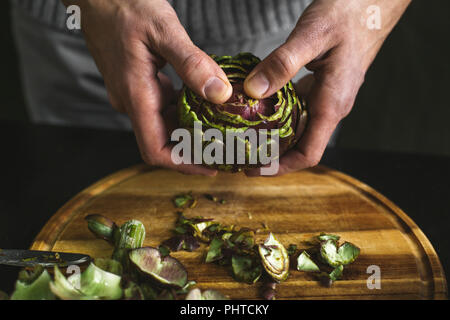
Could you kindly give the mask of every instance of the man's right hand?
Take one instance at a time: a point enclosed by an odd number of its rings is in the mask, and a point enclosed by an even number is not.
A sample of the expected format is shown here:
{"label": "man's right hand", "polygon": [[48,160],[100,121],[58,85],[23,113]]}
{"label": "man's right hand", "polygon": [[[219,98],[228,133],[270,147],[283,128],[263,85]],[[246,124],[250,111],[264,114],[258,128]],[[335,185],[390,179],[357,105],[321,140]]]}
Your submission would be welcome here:
{"label": "man's right hand", "polygon": [[216,175],[216,171],[199,165],[187,164],[175,165],[171,159],[171,147],[169,143],[168,125],[164,122],[165,117],[172,121],[176,118],[173,106],[176,100],[176,95],[168,78],[158,71],[167,62],[172,65],[185,84],[202,97],[214,103],[223,103],[231,96],[232,88],[224,72],[209,56],[193,44],[188,35],[180,23],[174,10],[166,0],[136,0],[132,1],[114,0],[64,0],[65,5],[77,4],[81,10],[82,29],[89,49],[103,77],[111,104],[116,110],[127,113],[131,120],[142,157],[148,164],[166,167],[190,174]]}

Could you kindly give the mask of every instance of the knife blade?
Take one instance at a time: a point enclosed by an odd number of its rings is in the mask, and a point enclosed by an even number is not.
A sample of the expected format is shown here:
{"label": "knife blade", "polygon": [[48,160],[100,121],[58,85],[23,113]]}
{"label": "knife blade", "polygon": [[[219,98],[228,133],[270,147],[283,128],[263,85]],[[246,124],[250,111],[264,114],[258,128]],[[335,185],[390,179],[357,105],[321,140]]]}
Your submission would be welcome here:
{"label": "knife blade", "polygon": [[27,250],[5,249],[0,249],[0,264],[13,266],[26,267],[31,267],[37,265],[41,265],[45,267],[57,266],[64,267],[71,265],[76,265],[88,262],[92,259],[88,255],[76,253],[41,251]]}

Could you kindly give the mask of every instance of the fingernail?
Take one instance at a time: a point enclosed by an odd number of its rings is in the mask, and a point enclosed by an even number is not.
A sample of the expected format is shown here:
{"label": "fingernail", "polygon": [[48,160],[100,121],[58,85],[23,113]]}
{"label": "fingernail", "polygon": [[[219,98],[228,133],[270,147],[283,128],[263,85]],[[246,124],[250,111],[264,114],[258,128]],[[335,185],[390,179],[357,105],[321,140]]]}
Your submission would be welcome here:
{"label": "fingernail", "polygon": [[215,102],[220,102],[220,101],[224,96],[228,88],[228,87],[220,78],[216,77],[212,77],[206,82],[204,92],[206,97],[208,101]]}
{"label": "fingernail", "polygon": [[268,89],[270,84],[269,81],[263,73],[260,72],[258,73],[248,80],[246,87],[247,94],[251,95],[253,97],[258,98],[264,96]]}

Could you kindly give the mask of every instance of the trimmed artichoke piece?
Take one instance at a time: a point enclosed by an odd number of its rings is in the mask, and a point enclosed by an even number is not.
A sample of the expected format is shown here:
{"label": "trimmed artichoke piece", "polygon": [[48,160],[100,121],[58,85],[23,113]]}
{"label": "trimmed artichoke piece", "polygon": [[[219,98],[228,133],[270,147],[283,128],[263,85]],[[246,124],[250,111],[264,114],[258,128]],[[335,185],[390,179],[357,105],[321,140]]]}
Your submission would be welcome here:
{"label": "trimmed artichoke piece", "polygon": [[262,268],[258,259],[255,257],[247,255],[240,255],[234,254],[231,259],[232,271],[233,276],[236,281],[245,283],[252,284],[258,281],[262,274]]}
{"label": "trimmed artichoke piece", "polygon": [[115,249],[113,253],[112,258],[120,262],[125,270],[129,269],[128,268],[128,252],[130,249],[134,249],[142,247],[145,239],[146,233],[143,223],[137,220],[129,220],[123,224],[120,228],[120,233],[116,240]]}
{"label": "trimmed artichoke piece", "polygon": [[134,249],[129,252],[129,256],[130,260],[141,273],[148,276],[152,279],[163,285],[179,288],[183,288],[187,282],[187,272],[183,265],[176,259],[170,256],[162,257],[160,252],[158,249],[150,247],[143,247],[145,248]]}
{"label": "trimmed artichoke piece", "polygon": [[[92,262],[87,269],[80,275],[75,274],[71,276],[68,280],[73,283],[78,283],[78,277],[79,279],[80,291],[87,296],[105,300],[113,300],[120,299],[122,295],[122,290],[120,285],[121,281],[121,277],[116,274],[106,271],[101,269]],[[118,268],[115,265],[114,269]]]}
{"label": "trimmed artichoke piece", "polygon": [[86,222],[87,220],[89,230],[98,237],[114,244],[115,242],[114,235],[118,228],[116,224],[111,220],[101,215],[97,214],[93,214],[85,217]]}
{"label": "trimmed artichoke piece", "polygon": [[265,241],[264,244],[260,244],[258,247],[259,253],[261,257],[264,268],[269,275],[275,280],[280,282],[286,280],[288,276],[289,272],[289,256],[286,249],[284,247],[274,236],[271,232],[268,237]]}
{"label": "trimmed artichoke piece", "polygon": [[117,238],[116,244],[116,248],[127,249],[133,249],[142,247],[145,239],[146,233],[145,227],[141,221],[135,220],[129,220],[123,224],[120,228],[120,236],[118,240]]}
{"label": "trimmed artichoke piece", "polygon": [[339,247],[338,251],[342,264],[345,265],[349,264],[356,260],[356,259],[359,255],[361,249],[349,242],[345,242]]}
{"label": "trimmed artichoke piece", "polygon": [[212,290],[206,290],[202,292],[201,291],[200,289],[196,288],[190,291],[187,295],[185,299],[186,300],[228,300],[230,299],[218,291]]}
{"label": "trimmed artichoke piece", "polygon": [[330,239],[322,244],[320,250],[321,256],[330,266],[335,267],[342,265],[346,265],[352,263],[359,256],[360,250],[358,247],[349,242],[345,242],[337,249],[337,243],[333,240]]}
{"label": "trimmed artichoke piece", "polygon": [[42,266],[38,266],[30,273],[25,270],[20,272],[18,281],[16,282],[15,289],[11,297],[11,300],[54,300],[55,296],[50,289],[51,278],[48,272]]}
{"label": "trimmed artichoke piece", "polygon": [[61,299],[66,300],[113,300],[120,299],[123,293],[120,285],[121,281],[121,277],[115,274],[103,270],[91,263],[87,269],[81,274],[74,274],[67,278],[62,274],[58,267],[55,266],[54,280],[50,285],[52,292]]}
{"label": "trimmed artichoke piece", "polygon": [[303,251],[299,256],[297,260],[297,270],[301,271],[312,272],[320,272],[320,270],[316,263],[314,262],[306,251]]}
{"label": "trimmed artichoke piece", "polygon": [[[281,156],[298,142],[305,128],[307,119],[307,112],[303,100],[297,97],[291,81],[271,96],[260,100],[254,99],[246,95],[243,84],[246,77],[261,60],[250,53],[242,53],[235,56],[211,56],[224,71],[233,87],[233,93],[228,101],[219,105],[208,102],[188,88],[184,87],[178,102],[178,118],[179,126],[194,133],[194,122],[200,122],[202,126],[199,136],[203,137],[204,132],[209,129],[217,129],[223,137],[217,136],[210,141],[202,141],[203,150],[210,151],[216,147],[223,148],[222,163],[203,163],[221,170],[235,172],[246,168],[259,167],[263,165],[260,152],[266,157],[274,157]],[[238,163],[237,152],[234,152],[234,160],[232,164],[226,162],[226,154],[227,132],[238,136],[228,138],[233,140],[234,144],[239,144],[243,147],[245,163]],[[258,134],[260,130],[267,130],[267,141],[255,141],[255,138],[249,138],[254,133]],[[279,155],[272,154],[273,136],[279,136]],[[262,150],[263,142],[267,144],[267,153]]]}
{"label": "trimmed artichoke piece", "polygon": [[55,266],[54,271],[54,281],[50,283],[50,288],[53,293],[60,299],[65,300],[93,300],[87,297],[68,280],[61,272],[57,266]]}
{"label": "trimmed artichoke piece", "polygon": [[326,263],[333,267],[336,267],[342,264],[342,261],[340,256],[337,251],[337,244],[335,240],[330,239],[330,240],[325,241],[321,246],[320,251],[321,256]]}

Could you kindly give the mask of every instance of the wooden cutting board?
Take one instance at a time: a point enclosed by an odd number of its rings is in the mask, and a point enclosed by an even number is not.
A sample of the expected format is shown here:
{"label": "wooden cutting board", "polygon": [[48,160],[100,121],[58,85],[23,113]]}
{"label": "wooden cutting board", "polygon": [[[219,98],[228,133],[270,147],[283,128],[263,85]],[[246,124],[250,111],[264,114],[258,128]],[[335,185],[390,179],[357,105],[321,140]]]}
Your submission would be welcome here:
{"label": "wooden cutting board", "polygon": [[[445,299],[447,295],[446,281],[438,256],[427,238],[414,222],[400,209],[383,196],[364,184],[344,174],[321,166],[311,169],[275,178],[248,178],[242,174],[221,173],[215,177],[187,176],[175,172],[138,165],[110,175],[81,192],[61,208],[48,222],[37,237],[31,248],[35,250],[48,250],[85,253],[93,257],[110,257],[113,248],[104,241],[96,238],[91,234],[84,219],[86,215],[95,213],[107,216],[120,225],[128,219],[139,219],[145,224],[147,231],[145,245],[157,247],[161,242],[172,235],[171,231],[178,216],[171,200],[175,195],[191,191],[199,198],[197,208],[184,210],[187,217],[198,215],[214,219],[221,223],[259,229],[265,223],[284,245],[295,244],[301,247],[301,242],[321,232],[337,234],[362,248],[358,260],[344,269],[344,280],[338,281],[330,288],[323,287],[307,273],[292,270],[289,279],[277,287],[277,299]],[[249,285],[235,282],[226,268],[217,265],[203,263],[206,248],[203,244],[197,251],[172,253],[187,267],[190,280],[195,280],[202,289],[217,289],[235,299],[251,299],[260,297],[261,284]],[[366,272],[370,265],[379,266],[381,273],[381,289],[368,289],[367,280],[370,275]],[[206,192],[226,200],[225,204],[216,203],[203,197]],[[257,235],[259,241],[265,240],[268,231]]]}

